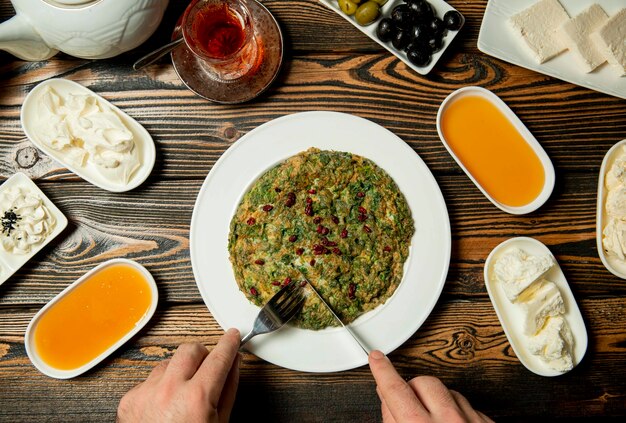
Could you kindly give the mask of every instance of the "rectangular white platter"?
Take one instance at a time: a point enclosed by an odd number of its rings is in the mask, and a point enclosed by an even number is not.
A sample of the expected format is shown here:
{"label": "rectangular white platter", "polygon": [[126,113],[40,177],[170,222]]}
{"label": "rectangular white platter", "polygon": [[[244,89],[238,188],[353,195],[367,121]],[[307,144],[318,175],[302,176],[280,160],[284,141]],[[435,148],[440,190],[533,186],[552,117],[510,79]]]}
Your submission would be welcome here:
{"label": "rectangular white platter", "polygon": [[[431,71],[445,51],[459,32],[460,32],[465,21],[463,16],[461,29],[454,31],[447,31],[443,39],[443,45],[442,49],[432,55],[431,61],[425,67],[419,67],[408,61],[406,52],[396,50],[391,44],[391,42],[383,42],[376,36],[376,29],[381,18],[389,16],[394,8],[403,3],[403,0],[389,0],[381,7],[381,17],[371,24],[366,26],[361,26],[355,21],[354,16],[349,16],[343,13],[338,4],[337,0],[318,0],[324,5],[335,12],[374,41],[382,46],[401,60],[408,66],[416,72],[422,75],[426,75]],[[443,0],[428,0],[436,14],[442,20],[445,13],[451,10],[457,10]]]}
{"label": "rectangular white platter", "polygon": [[[478,48],[483,52],[504,61],[568,82],[620,98],[626,99],[626,76],[622,77],[614,67],[606,63],[590,73],[584,73],[579,64],[579,60],[572,51],[567,51],[552,59],[540,65],[533,57],[510,27],[508,20],[511,16],[535,3],[538,0],[489,0],[479,33]],[[626,0],[595,0],[591,1],[571,0],[558,0],[572,18],[594,3],[599,4],[610,17],[626,6]]]}

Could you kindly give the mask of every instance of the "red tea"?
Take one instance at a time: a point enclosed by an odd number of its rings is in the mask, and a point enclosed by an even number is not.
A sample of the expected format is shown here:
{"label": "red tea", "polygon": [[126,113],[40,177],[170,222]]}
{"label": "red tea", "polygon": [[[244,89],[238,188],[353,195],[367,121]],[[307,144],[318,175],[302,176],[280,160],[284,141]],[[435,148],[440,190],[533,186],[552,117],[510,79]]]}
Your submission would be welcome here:
{"label": "red tea", "polygon": [[240,49],[246,40],[246,36],[240,16],[235,12],[229,8],[227,4],[222,4],[212,7],[208,7],[198,12],[192,27],[192,33],[200,48],[210,57],[216,59],[223,59],[229,57]]}

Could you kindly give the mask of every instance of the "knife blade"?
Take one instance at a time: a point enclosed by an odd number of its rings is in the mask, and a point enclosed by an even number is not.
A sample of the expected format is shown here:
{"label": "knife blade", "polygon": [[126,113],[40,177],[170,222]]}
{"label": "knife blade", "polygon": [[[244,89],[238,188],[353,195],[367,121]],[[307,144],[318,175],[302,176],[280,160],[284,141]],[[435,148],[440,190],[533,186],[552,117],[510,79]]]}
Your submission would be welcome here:
{"label": "knife blade", "polygon": [[340,323],[341,327],[345,329],[352,337],[357,343],[365,353],[365,354],[369,356],[370,350],[358,337],[349,327],[345,325],[337,315],[332,308],[323,298],[316,289],[305,276],[306,282],[311,289],[311,290],[318,298],[321,302],[330,312],[336,321]]}

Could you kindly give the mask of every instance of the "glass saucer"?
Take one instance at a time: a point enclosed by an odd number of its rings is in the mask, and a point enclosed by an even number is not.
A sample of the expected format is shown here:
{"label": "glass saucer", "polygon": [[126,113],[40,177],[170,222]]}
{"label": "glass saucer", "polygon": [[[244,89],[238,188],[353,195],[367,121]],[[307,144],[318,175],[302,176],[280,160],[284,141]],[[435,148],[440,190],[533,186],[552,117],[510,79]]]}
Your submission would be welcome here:
{"label": "glass saucer", "polygon": [[[259,46],[259,53],[263,55],[262,59],[258,65],[240,78],[230,81],[220,81],[213,78],[204,68],[205,64],[190,51],[185,44],[175,49],[171,53],[172,61],[176,72],[181,80],[191,91],[204,98],[213,102],[225,104],[234,104],[248,101],[256,97],[266,90],[276,77],[282,64],[283,54],[283,39],[281,31],[276,20],[265,6],[253,0],[248,2],[250,12],[254,16],[256,35]],[[172,40],[182,37],[180,22],[180,18],[172,35]]]}

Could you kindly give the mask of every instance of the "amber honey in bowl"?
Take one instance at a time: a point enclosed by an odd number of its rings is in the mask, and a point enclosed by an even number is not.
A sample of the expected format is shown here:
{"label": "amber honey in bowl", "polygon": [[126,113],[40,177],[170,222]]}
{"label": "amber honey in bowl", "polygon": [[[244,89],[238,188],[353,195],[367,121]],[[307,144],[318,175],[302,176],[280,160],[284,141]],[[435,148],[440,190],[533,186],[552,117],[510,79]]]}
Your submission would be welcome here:
{"label": "amber honey in bowl", "polygon": [[[520,121],[517,126],[506,113],[506,105],[486,90],[479,91],[477,87],[470,87],[477,91],[466,91],[457,96],[449,97],[442,108],[438,119],[440,135],[449,150],[468,174],[490,199],[508,208],[517,208],[527,206],[537,199],[545,190],[547,177],[553,178],[553,175],[546,175],[546,169],[538,153],[538,149],[546,155]],[[485,91],[497,99],[499,104],[486,96]],[[532,137],[535,145],[527,141],[528,136]],[[526,135],[520,129],[520,125],[525,131]],[[507,108],[510,114],[515,115]]]}
{"label": "amber honey in bowl", "polygon": [[46,366],[61,371],[78,369],[96,359],[131,333],[136,332],[139,324],[147,322],[156,307],[156,291],[153,280],[148,280],[149,273],[133,262],[118,260],[93,271],[62,293],[45,308],[33,320],[34,326],[30,328],[32,340],[26,342],[34,349],[39,360]]}

